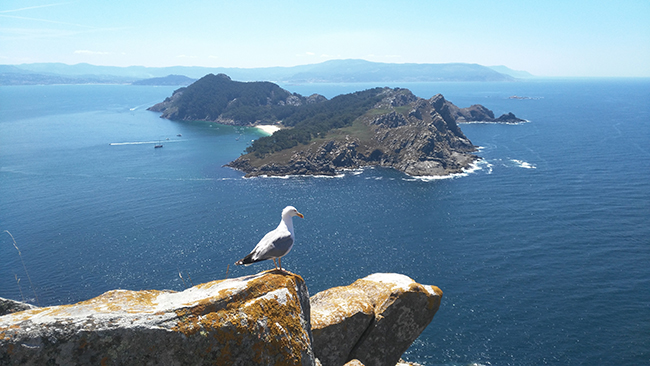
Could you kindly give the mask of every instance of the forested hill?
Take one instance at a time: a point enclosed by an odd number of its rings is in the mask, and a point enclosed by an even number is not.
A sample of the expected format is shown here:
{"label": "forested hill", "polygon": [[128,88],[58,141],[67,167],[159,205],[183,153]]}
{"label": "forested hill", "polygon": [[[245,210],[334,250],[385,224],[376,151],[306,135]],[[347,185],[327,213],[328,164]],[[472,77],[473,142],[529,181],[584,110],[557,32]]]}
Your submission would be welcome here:
{"label": "forested hill", "polygon": [[320,102],[326,98],[316,95],[306,98],[298,94],[293,94],[270,82],[242,82],[234,81],[224,74],[208,74],[189,86],[176,90],[173,95],[161,103],[152,106],[149,110],[163,112],[161,117],[176,120],[196,120],[213,121],[226,124],[241,125],[251,125],[257,123],[273,123],[289,116],[301,105]]}
{"label": "forested hill", "polygon": [[246,150],[247,153],[254,153],[257,157],[262,157],[268,154],[297,146],[299,144],[305,144],[317,137],[323,137],[331,130],[350,126],[357,119],[374,107],[383,97],[384,88],[376,88],[338,96],[319,103],[305,105],[301,108],[297,108],[281,122],[285,125],[293,128],[280,130],[269,136],[255,140]]}
{"label": "forested hill", "polygon": [[337,96],[328,101],[325,97],[315,94],[307,98],[285,90],[271,82],[237,82],[222,74],[217,75],[209,74],[187,87],[176,90],[170,98],[148,109],[164,113],[160,117],[176,120],[196,120],[211,121],[227,124],[248,126],[261,123],[268,124],[281,123],[283,127],[293,127],[276,132],[273,136],[258,139],[246,150],[259,156],[293,147],[301,143],[306,143],[315,138],[323,135],[332,129],[350,126],[354,120],[368,111],[382,98],[380,94],[383,89],[378,88]]}

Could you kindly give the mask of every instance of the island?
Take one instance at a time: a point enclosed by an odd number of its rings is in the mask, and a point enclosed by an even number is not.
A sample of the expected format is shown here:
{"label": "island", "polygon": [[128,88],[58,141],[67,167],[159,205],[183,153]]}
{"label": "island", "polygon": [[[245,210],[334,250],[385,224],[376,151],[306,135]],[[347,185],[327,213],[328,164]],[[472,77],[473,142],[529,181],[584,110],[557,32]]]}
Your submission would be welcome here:
{"label": "island", "polygon": [[375,88],[339,96],[329,99],[317,94],[306,97],[288,91],[271,82],[235,82],[224,74],[209,74],[187,87],[178,89],[170,97],[148,109],[162,113],[161,117],[174,120],[207,121],[240,126],[273,125],[282,128],[270,136],[262,137],[252,143],[241,156],[225,166],[246,172],[246,177],[264,176],[313,175],[336,175],[345,170],[374,166],[390,167],[412,176],[444,176],[463,172],[480,158],[474,153],[478,150],[460,129],[459,123],[474,122],[515,123],[523,121],[510,113],[495,118],[493,112],[481,105],[459,108],[439,94],[429,99],[419,98],[405,88]]}

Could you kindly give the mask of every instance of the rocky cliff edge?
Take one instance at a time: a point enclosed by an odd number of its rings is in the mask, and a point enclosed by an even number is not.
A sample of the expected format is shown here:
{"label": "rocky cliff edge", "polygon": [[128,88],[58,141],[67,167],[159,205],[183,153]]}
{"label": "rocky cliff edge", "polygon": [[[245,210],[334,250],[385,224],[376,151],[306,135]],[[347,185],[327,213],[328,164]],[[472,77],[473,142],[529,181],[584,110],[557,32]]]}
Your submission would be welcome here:
{"label": "rocky cliff edge", "polygon": [[[439,306],[442,293],[437,287],[418,284],[408,277],[397,274],[374,274],[347,286],[331,289],[315,295],[310,301],[307,287],[301,276],[274,271],[267,271],[256,275],[201,284],[181,292],[148,290],[144,291],[114,290],[92,299],[75,304],[32,309],[0,316],[0,364],[7,365],[245,365],[255,364],[276,365],[318,365],[320,357],[324,366],[353,362],[366,365],[395,365],[400,356],[430,322]],[[339,333],[345,337],[334,337]]]}

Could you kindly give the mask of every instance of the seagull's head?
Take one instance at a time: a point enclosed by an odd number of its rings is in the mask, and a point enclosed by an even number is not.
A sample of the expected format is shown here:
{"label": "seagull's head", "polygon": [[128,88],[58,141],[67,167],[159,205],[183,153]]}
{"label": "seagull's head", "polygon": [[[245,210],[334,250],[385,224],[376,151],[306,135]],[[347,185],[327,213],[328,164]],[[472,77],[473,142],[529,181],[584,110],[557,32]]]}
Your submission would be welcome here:
{"label": "seagull's head", "polygon": [[295,207],[291,206],[286,206],[288,207],[285,207],[282,213],[282,217],[290,217],[297,216],[301,218],[304,218],[303,214],[299,213]]}

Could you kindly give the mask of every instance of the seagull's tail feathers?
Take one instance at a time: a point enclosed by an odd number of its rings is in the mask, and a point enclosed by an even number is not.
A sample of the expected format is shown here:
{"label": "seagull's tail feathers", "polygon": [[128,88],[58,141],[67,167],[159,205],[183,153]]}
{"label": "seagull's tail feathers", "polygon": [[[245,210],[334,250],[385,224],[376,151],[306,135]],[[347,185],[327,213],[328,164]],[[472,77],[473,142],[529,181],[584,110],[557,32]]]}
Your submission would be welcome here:
{"label": "seagull's tail feathers", "polygon": [[253,253],[251,253],[242,259],[234,263],[237,265],[249,265],[256,262],[261,261],[259,260],[253,260]]}

